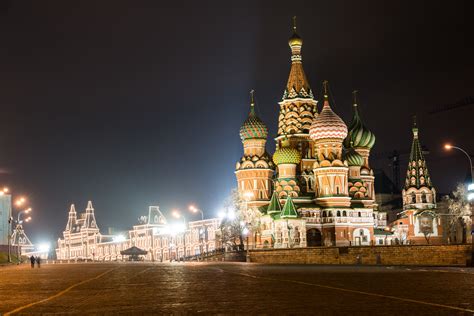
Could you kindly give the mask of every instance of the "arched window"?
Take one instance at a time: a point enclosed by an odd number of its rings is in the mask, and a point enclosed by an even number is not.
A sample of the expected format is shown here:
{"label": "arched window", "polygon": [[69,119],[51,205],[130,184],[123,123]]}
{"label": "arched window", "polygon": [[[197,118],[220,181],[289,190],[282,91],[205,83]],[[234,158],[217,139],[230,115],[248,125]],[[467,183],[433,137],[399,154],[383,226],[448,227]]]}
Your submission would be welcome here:
{"label": "arched window", "polygon": [[341,212],[339,211],[337,211],[337,217],[340,217],[341,216]]}
{"label": "arched window", "polygon": [[347,216],[347,212],[345,211],[343,211],[343,217],[346,217]]}
{"label": "arched window", "polygon": [[326,217],[327,215],[326,211],[323,211],[322,216],[322,217]]}
{"label": "arched window", "polygon": [[361,212],[358,212],[358,217],[361,217]]}

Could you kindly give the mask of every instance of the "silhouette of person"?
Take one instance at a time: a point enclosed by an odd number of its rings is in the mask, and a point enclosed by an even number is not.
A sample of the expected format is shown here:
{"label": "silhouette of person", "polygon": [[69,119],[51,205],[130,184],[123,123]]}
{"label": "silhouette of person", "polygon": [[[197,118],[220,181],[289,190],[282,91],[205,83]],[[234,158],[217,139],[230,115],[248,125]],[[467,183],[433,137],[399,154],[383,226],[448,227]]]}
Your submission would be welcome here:
{"label": "silhouette of person", "polygon": [[31,267],[32,268],[34,268],[35,260],[36,260],[34,256],[33,255],[30,257]]}

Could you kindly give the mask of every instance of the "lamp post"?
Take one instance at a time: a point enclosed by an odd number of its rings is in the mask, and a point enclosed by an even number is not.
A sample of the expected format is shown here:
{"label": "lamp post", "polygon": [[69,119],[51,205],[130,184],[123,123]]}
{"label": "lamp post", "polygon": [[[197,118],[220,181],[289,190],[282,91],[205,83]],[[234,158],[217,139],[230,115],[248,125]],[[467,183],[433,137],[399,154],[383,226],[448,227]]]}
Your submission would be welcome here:
{"label": "lamp post", "polygon": [[[200,242],[201,254],[204,250],[204,237],[200,236],[205,233],[204,218],[203,211],[193,205],[190,205],[189,208],[190,211],[194,213],[200,212],[201,216],[201,229],[199,233],[199,240]],[[208,247],[207,242],[206,240],[206,252],[208,251]]]}
{"label": "lamp post", "polygon": [[[12,206],[9,207],[8,228],[8,262],[11,263],[11,258],[12,234],[13,230],[12,229],[12,225],[15,221],[13,217],[12,210]],[[19,207],[23,206],[26,201],[26,197],[20,197],[15,201],[14,205],[18,207]],[[19,211],[17,218],[15,230],[18,232],[17,230],[20,220],[20,214],[27,213],[31,212],[31,208],[28,209],[23,211]],[[9,190],[9,189],[5,187],[1,192],[0,190],[0,195],[8,194]],[[31,218],[30,216],[30,218],[25,221],[27,222],[32,219]],[[18,257],[18,260],[20,260],[20,257]]]}
{"label": "lamp post", "polygon": [[[27,214],[33,209],[29,208],[19,212],[17,216],[17,220],[11,220],[16,223],[15,231],[18,236],[21,233],[22,227],[23,222],[28,222],[31,220],[31,216],[30,216],[23,220],[21,219],[21,215],[23,214]],[[20,239],[18,239],[17,251],[18,259],[18,264],[20,264],[21,260],[21,246]]]}
{"label": "lamp post", "polygon": [[249,238],[249,232],[250,234],[249,228],[252,224],[250,220],[249,208],[248,205],[249,201],[254,197],[254,195],[252,191],[245,191],[243,194],[244,199],[245,203],[245,212],[246,226],[245,228],[247,237],[246,238],[247,249],[246,252],[246,261],[250,263],[249,244],[248,245]]}
{"label": "lamp post", "polygon": [[172,216],[179,219],[179,218],[183,218],[183,249],[184,247],[183,261],[185,261],[186,255],[186,223],[185,216],[181,214],[180,214],[178,210],[173,210],[172,212]]}
{"label": "lamp post", "polygon": [[470,155],[463,149],[457,146],[454,146],[450,144],[446,144],[444,147],[448,150],[455,149],[461,151],[468,159],[470,167],[471,178],[471,182],[468,186],[468,194],[466,198],[470,201],[471,211],[471,242],[472,246],[471,251],[471,266],[474,266],[474,213],[473,208],[474,192],[474,173],[472,160]]}

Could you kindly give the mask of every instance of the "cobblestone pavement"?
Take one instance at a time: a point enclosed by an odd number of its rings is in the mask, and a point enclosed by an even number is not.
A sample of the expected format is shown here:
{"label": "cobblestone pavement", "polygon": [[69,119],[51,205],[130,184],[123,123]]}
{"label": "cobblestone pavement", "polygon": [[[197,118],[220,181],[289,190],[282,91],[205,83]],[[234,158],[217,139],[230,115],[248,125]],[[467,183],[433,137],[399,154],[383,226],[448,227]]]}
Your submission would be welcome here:
{"label": "cobblestone pavement", "polygon": [[309,314],[332,315],[336,314],[367,315],[474,315],[474,268],[422,268],[341,266],[266,265],[239,263],[179,263],[163,264],[141,263],[112,263],[90,264],[54,264],[44,265],[39,269],[26,266],[0,267],[0,314],[26,315],[31,314],[97,314],[101,315],[134,314],[253,314]]}

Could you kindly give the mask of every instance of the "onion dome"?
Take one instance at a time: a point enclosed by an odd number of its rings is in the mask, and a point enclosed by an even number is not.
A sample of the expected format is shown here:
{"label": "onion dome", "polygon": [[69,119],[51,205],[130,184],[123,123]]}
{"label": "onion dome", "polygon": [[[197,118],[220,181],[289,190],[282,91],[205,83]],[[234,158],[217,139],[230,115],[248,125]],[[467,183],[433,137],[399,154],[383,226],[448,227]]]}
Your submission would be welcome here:
{"label": "onion dome", "polygon": [[354,111],[354,116],[351,123],[350,123],[348,136],[345,141],[344,145],[347,147],[352,143],[352,146],[358,148],[364,148],[371,149],[374,145],[376,140],[375,136],[363,123],[359,115],[356,97],[357,90],[353,92],[354,98],[354,105],[353,103]]}
{"label": "onion dome", "polygon": [[345,158],[346,158],[347,161],[349,166],[363,166],[364,162],[364,158],[356,151],[352,148],[347,154]]}
{"label": "onion dome", "polygon": [[294,16],[293,19],[293,34],[290,38],[288,42],[291,49],[292,48],[293,50],[293,47],[297,46],[301,47],[303,43],[303,41],[301,37],[296,33],[296,16]]}
{"label": "onion dome", "polygon": [[310,130],[310,135],[311,139],[315,140],[324,139],[340,139],[342,140],[346,138],[348,131],[347,127],[343,120],[335,113],[334,113],[329,104],[327,89],[327,81],[324,81],[324,104],[322,109],[320,113],[313,121]]}
{"label": "onion dome", "polygon": [[273,160],[277,165],[284,164],[299,164],[301,160],[301,156],[299,152],[299,151],[294,148],[290,147],[288,139],[286,139],[282,141],[282,146],[277,150],[276,151],[273,156]]}
{"label": "onion dome", "polygon": [[240,136],[243,141],[249,139],[266,139],[268,134],[268,130],[266,126],[260,118],[256,115],[255,111],[254,94],[254,89],[251,92],[251,105],[249,114],[247,118],[244,122],[240,129]]}

